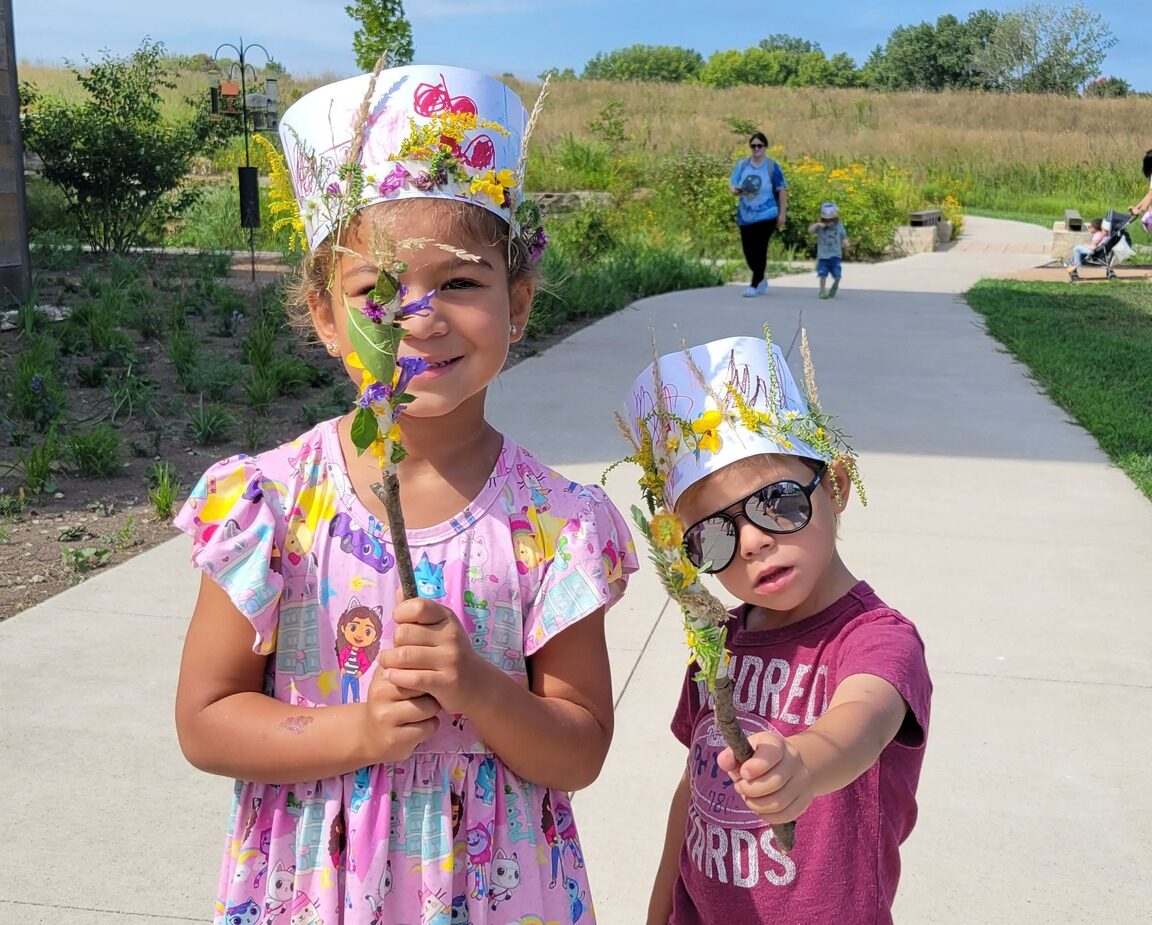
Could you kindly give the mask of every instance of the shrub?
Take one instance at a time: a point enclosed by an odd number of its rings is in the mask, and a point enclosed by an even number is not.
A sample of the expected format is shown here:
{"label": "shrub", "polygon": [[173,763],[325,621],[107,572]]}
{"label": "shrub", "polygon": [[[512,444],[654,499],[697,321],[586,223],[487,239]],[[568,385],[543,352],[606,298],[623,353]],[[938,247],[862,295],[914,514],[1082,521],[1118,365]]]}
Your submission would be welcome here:
{"label": "shrub", "polygon": [[21,87],[21,121],[25,145],[43,160],[43,177],[59,188],[69,203],[71,215],[81,233],[97,251],[122,253],[140,240],[148,225],[162,225],[185,211],[195,200],[197,192],[183,183],[194,157],[214,144],[220,133],[203,105],[180,122],[163,117],[161,90],[176,88],[163,59],[163,45],[145,40],[129,58],[113,58],[109,53],[86,69],[70,68],[88,97],[80,102],[41,93],[29,83]]}
{"label": "shrub", "polygon": [[202,399],[197,408],[192,411],[188,420],[187,431],[196,443],[203,446],[218,444],[228,440],[237,422],[234,416],[223,407],[211,404],[205,405]]}
{"label": "shrub", "polygon": [[153,507],[157,520],[167,521],[173,517],[175,507],[182,485],[174,466],[170,463],[163,461],[159,461],[152,466],[149,472],[149,499]]}
{"label": "shrub", "polygon": [[123,454],[123,443],[118,433],[112,428],[106,425],[100,425],[84,433],[72,435],[68,440],[67,448],[70,461],[78,473],[87,477],[108,478],[120,474]]}

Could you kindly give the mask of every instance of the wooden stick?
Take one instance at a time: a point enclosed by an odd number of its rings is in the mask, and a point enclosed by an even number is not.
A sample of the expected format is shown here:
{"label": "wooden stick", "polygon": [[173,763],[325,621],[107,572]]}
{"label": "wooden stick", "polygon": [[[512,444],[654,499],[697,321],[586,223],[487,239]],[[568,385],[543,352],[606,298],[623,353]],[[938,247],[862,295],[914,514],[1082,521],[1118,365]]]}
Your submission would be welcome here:
{"label": "wooden stick", "polygon": [[373,484],[372,489],[385,508],[396,559],[396,567],[404,599],[408,600],[419,596],[414,575],[410,549],[408,545],[400,498],[399,484],[396,472],[392,471],[384,474],[382,482]]}
{"label": "wooden stick", "polygon": [[[732,696],[732,682],[730,677],[726,675],[716,680],[714,691],[714,716],[726,743],[732,750],[737,761],[740,766],[754,755],[754,751],[736,719]],[[785,854],[790,853],[795,843],[795,821],[782,824],[772,824],[771,828],[779,846]]]}

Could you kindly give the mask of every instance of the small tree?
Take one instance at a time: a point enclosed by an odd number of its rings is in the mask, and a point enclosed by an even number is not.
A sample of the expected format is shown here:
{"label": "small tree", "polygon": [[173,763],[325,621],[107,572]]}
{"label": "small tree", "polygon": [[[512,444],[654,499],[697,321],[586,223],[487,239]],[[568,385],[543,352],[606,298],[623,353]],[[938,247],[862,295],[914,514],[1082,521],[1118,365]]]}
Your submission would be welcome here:
{"label": "small tree", "polygon": [[353,47],[358,67],[364,71],[372,71],[381,56],[386,53],[389,66],[400,66],[410,64],[415,56],[411,24],[405,17],[402,0],[355,0],[345,8],[347,14],[361,25],[353,35]]}
{"label": "small tree", "polygon": [[31,83],[21,86],[21,121],[25,145],[43,160],[43,177],[61,189],[68,201],[76,227],[98,253],[122,253],[139,242],[146,228],[175,219],[192,205],[198,193],[183,183],[193,158],[213,146],[221,131],[212,123],[204,106],[181,121],[167,118],[161,113],[161,90],[175,88],[163,59],[163,45],[146,39],[129,58],[112,58],[108,53],[86,73],[68,65],[89,98],[76,102],[41,94]]}
{"label": "small tree", "polygon": [[695,80],[703,65],[703,57],[694,50],[676,46],[657,46],[639,44],[610,52],[597,54],[586,63],[582,76],[586,79],[647,81],[656,82],[679,82]]}
{"label": "small tree", "polygon": [[1129,96],[1133,91],[1132,86],[1124,79],[1114,76],[1099,78],[1088,83],[1084,88],[1083,93],[1084,97],[1109,98],[1115,98]]}

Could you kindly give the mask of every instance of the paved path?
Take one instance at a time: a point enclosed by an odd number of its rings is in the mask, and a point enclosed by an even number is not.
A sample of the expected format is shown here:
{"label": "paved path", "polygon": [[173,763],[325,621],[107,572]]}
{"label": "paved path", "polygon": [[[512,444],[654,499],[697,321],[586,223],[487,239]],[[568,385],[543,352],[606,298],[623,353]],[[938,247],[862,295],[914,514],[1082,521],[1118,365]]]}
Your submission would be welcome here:
{"label": "paved path", "polygon": [[[776,281],[765,299],[744,300],[737,286],[647,299],[510,370],[491,391],[495,422],[574,478],[592,481],[624,451],[609,414],[651,354],[650,328],[660,329],[660,349],[758,330],[765,319],[793,358],[800,323],[809,329],[824,403],[856,439],[871,504],[849,509],[842,526],[844,557],[886,597],[918,622],[936,685],[932,733],[920,793],[921,821],[905,848],[897,921],[916,924],[1143,922],[1152,908],[1152,798],[1145,780],[1152,758],[1147,717],[1152,714],[1152,569],[1152,507],[996,345],[957,295],[978,279],[1043,263],[1048,233],[1030,226],[972,218],[960,247],[883,264],[846,266],[844,288],[835,300],[817,301],[811,274]],[[230,786],[183,763],[172,730],[172,698],[179,651],[196,584],[178,538],[0,625],[0,820],[0,924],[99,925],[208,920]],[[660,849],[667,801],[684,756],[667,729],[685,660],[677,618],[646,569],[610,618],[610,646],[618,704],[616,740],[601,779],[576,800],[601,923],[625,925],[641,921]],[[630,473],[618,472],[608,488],[621,507],[635,500]]]}

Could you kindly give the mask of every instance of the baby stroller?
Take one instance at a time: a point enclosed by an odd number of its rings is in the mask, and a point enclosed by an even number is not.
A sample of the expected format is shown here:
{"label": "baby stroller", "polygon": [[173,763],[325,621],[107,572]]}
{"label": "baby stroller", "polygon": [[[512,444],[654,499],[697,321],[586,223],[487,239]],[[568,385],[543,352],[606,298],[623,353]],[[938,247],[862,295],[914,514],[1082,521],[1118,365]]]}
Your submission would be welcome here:
{"label": "baby stroller", "polygon": [[[1115,267],[1127,260],[1135,253],[1127,227],[1136,218],[1129,213],[1110,210],[1103,220],[1102,228],[1109,234],[1093,251],[1084,257],[1082,266],[1095,266],[1105,268],[1107,280],[1116,279]],[[1069,276],[1074,281],[1080,278],[1074,266]]]}

